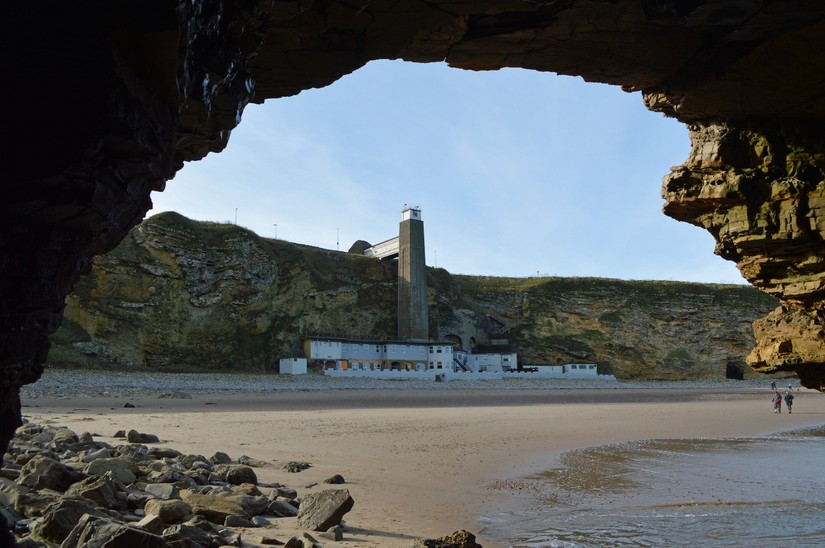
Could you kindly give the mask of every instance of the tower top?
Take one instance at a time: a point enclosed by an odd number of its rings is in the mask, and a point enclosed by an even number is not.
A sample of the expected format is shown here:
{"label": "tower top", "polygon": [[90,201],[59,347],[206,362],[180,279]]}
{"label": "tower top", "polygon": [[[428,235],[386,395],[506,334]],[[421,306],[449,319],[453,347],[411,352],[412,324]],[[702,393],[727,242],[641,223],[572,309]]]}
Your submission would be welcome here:
{"label": "tower top", "polygon": [[411,220],[421,220],[421,211],[420,206],[408,206],[406,203],[402,212],[402,221]]}

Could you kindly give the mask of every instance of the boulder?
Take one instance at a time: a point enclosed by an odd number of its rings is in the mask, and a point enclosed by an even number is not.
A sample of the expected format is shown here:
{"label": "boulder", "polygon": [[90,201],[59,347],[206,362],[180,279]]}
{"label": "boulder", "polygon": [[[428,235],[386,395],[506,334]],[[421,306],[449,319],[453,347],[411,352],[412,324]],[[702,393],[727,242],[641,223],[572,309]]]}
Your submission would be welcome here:
{"label": "boulder", "polygon": [[163,532],[165,526],[159,515],[146,515],[134,525],[154,534],[159,535]]}
{"label": "boulder", "polygon": [[270,502],[267,497],[242,494],[234,494],[226,497],[234,501],[242,507],[249,516],[261,515],[267,513],[270,505]]}
{"label": "boulder", "polygon": [[159,438],[155,435],[151,434],[141,433],[133,429],[128,431],[126,436],[129,443],[136,443],[140,444],[147,443],[159,443]]}
{"label": "boulder", "polygon": [[238,516],[230,515],[225,518],[224,525],[227,527],[242,527],[247,528],[256,527],[256,525],[250,520]]}
{"label": "boulder", "polygon": [[93,442],[94,441],[93,436],[91,433],[87,432],[83,432],[78,438],[79,443],[81,443],[88,444]]}
{"label": "boulder", "polygon": [[270,502],[268,508],[267,513],[278,517],[294,517],[298,515],[298,508],[297,508],[286,500],[276,500]]}
{"label": "boulder", "polygon": [[247,483],[243,483],[239,485],[233,485],[230,489],[232,493],[240,494],[244,494],[252,496],[263,496],[263,494],[256,485]]}
{"label": "boulder", "polygon": [[292,537],[284,544],[285,548],[317,548],[315,541],[308,533],[304,533],[299,537]]}
{"label": "boulder", "polygon": [[61,548],[106,548],[123,547],[162,548],[166,545],[163,538],[148,531],[140,528],[129,526],[111,519],[92,516],[87,514],[81,517],[77,524],[69,533],[61,545]]}
{"label": "boulder", "polygon": [[15,507],[20,496],[26,494],[29,490],[28,488],[8,479],[0,478],[0,506],[11,508]]}
{"label": "boulder", "polygon": [[79,441],[79,436],[74,432],[66,427],[58,426],[46,426],[40,434],[33,439],[37,440],[39,443],[44,436],[55,444],[53,445],[60,447],[80,442]]}
{"label": "boulder", "polygon": [[158,499],[167,500],[175,498],[179,498],[179,488],[173,483],[150,483],[145,486],[144,492]]}
{"label": "boulder", "polygon": [[83,474],[57,461],[47,457],[39,456],[32,459],[22,468],[20,477],[17,480],[19,484],[36,490],[45,489],[50,489],[61,492],[64,492],[69,486],[85,477]]}
{"label": "boulder", "polygon": [[265,461],[258,459],[253,458],[245,455],[240,456],[237,463],[253,467],[261,468],[269,465],[269,463]]}
{"label": "boulder", "polygon": [[103,447],[97,450],[92,451],[83,456],[81,460],[85,463],[89,463],[97,459],[102,458],[111,458],[112,456],[108,448]]}
{"label": "boulder", "polygon": [[45,510],[42,517],[35,522],[31,529],[33,535],[46,541],[59,544],[63,542],[85,514],[89,514],[98,517],[108,517],[91,502],[84,499],[62,498],[49,505]]}
{"label": "boulder", "polygon": [[323,539],[334,541],[338,542],[343,540],[343,527],[340,525],[336,525],[327,531],[318,533],[318,536]]}
{"label": "boulder", "polygon": [[267,527],[271,525],[271,521],[262,516],[252,516],[254,517],[250,520],[254,527]]}
{"label": "boulder", "polygon": [[206,530],[196,526],[184,524],[170,526],[163,531],[163,538],[166,542],[166,546],[194,547],[199,546],[205,547],[220,546],[224,544],[223,539],[216,533],[212,533]]}
{"label": "boulder", "polygon": [[336,474],[326,479],[325,478],[324,483],[329,484],[342,484],[346,483],[345,480],[342,475],[338,474]]}
{"label": "boulder", "polygon": [[215,473],[224,478],[225,481],[234,485],[240,485],[246,483],[256,485],[258,482],[257,477],[254,471],[251,467],[243,465],[233,465],[217,465],[215,468]]}
{"label": "boulder", "polygon": [[192,509],[192,513],[204,517],[213,523],[223,525],[227,516],[234,515],[248,519],[252,516],[236,501],[232,500],[227,497],[218,495],[196,493],[185,489],[181,494],[182,499],[189,504]]}
{"label": "boulder", "polygon": [[412,548],[482,548],[482,545],[476,543],[474,535],[464,530],[460,530],[439,539],[421,539],[417,540],[413,543]]}
{"label": "boulder", "polygon": [[113,508],[117,505],[118,501],[116,494],[117,490],[109,475],[101,476],[91,476],[73,484],[66,491],[66,496],[78,496],[90,500],[102,508]]}
{"label": "boulder", "polygon": [[110,471],[114,480],[128,486],[137,480],[136,474],[140,471],[138,466],[132,462],[128,460],[120,458],[100,458],[89,463],[84,470],[87,475],[103,476]]}
{"label": "boulder", "polygon": [[178,461],[182,466],[188,469],[192,469],[196,462],[202,462],[210,466],[209,467],[211,470],[210,460],[205,457],[201,455],[186,455],[179,458]]}
{"label": "boulder", "polygon": [[306,495],[302,500],[297,518],[300,525],[305,528],[315,531],[325,531],[334,526],[339,524],[344,515],[351,510],[354,505],[354,501],[346,489],[330,489]]}
{"label": "boulder", "polygon": [[171,448],[157,447],[153,447],[148,449],[148,457],[155,459],[172,458],[172,459],[180,457],[183,454],[179,451]]}
{"label": "boulder", "polygon": [[43,516],[47,507],[61,499],[62,494],[58,492],[49,490],[39,491],[28,491],[18,492],[14,504],[14,509],[21,514],[31,518],[36,517]]}
{"label": "boulder", "polygon": [[153,515],[157,515],[164,524],[170,524],[178,522],[184,517],[193,513],[191,506],[182,500],[170,500],[152,499],[147,501],[143,509],[146,516]]}
{"label": "boulder", "polygon": [[274,488],[268,497],[272,500],[279,498],[284,498],[288,499],[293,500],[297,498],[297,491],[281,486]]}
{"label": "boulder", "polygon": [[222,452],[216,452],[210,459],[211,462],[215,464],[231,464],[232,460],[226,453]]}

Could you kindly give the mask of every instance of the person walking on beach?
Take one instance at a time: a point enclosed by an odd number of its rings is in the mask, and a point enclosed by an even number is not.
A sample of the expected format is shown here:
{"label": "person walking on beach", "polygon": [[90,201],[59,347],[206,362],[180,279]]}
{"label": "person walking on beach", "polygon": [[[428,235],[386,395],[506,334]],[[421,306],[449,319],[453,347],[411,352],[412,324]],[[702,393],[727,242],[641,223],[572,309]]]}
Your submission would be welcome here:
{"label": "person walking on beach", "polygon": [[771,390],[776,391],[776,382],[772,380],[770,386]]}
{"label": "person walking on beach", "polygon": [[791,390],[789,389],[786,393],[784,397],[785,402],[788,412],[788,413],[792,413],[792,408],[793,404],[794,396]]}
{"label": "person walking on beach", "polygon": [[774,413],[781,413],[782,396],[779,392],[775,390],[773,395]]}

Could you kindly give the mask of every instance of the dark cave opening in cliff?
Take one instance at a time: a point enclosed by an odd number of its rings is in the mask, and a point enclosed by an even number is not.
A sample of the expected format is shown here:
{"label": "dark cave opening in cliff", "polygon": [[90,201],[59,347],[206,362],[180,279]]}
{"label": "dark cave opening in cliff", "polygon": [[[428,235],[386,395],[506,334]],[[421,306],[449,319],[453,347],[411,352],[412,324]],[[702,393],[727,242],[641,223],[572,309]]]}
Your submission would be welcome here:
{"label": "dark cave opening in cliff", "polygon": [[732,361],[728,361],[726,365],[726,373],[725,375],[726,379],[735,380],[744,380],[745,365],[743,364]]}

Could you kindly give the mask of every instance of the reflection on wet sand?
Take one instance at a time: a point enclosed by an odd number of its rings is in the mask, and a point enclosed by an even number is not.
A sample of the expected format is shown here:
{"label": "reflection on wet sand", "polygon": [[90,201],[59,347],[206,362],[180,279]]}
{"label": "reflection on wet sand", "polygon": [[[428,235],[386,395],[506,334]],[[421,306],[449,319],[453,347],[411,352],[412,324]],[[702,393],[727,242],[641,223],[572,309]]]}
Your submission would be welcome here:
{"label": "reflection on wet sand", "polygon": [[588,448],[564,453],[554,469],[526,479],[534,496],[533,503],[517,513],[488,516],[484,520],[490,530],[496,530],[516,547],[587,546],[640,546],[683,545],[752,546],[777,541],[800,541],[817,544],[825,543],[825,491],[818,464],[825,455],[825,427],[817,427],[764,437],[725,439],[704,439],[648,440]]}

